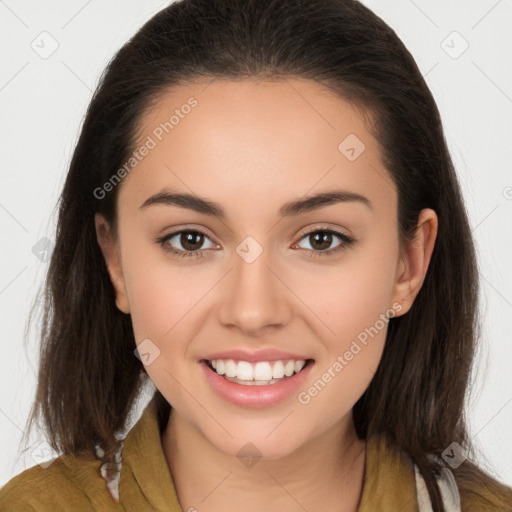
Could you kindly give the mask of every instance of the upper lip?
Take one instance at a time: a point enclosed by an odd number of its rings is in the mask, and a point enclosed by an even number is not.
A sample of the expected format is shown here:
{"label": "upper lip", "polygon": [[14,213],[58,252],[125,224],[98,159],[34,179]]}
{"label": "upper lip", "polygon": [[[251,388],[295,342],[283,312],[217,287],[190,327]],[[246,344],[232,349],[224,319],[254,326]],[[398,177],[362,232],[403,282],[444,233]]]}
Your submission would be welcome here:
{"label": "upper lip", "polygon": [[204,359],[209,361],[221,359],[226,360],[230,359],[251,362],[266,361],[287,360],[291,359],[296,360],[307,360],[308,358],[302,355],[282,351],[273,349],[267,349],[255,351],[240,349],[231,349],[233,350],[220,351],[207,355]]}

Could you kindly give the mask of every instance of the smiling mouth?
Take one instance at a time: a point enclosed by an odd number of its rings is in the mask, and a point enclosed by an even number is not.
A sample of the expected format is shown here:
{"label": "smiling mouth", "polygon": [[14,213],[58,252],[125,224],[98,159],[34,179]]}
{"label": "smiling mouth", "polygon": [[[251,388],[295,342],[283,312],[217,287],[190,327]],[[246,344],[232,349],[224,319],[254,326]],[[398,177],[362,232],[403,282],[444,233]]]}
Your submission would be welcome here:
{"label": "smiling mouth", "polygon": [[229,359],[223,360],[220,359],[216,360],[204,360],[209,369],[226,380],[233,383],[249,386],[262,386],[276,384],[288,379],[299,373],[305,368],[313,363],[314,359],[297,360],[293,359],[289,359],[273,361],[261,361],[254,363],[238,360]]}

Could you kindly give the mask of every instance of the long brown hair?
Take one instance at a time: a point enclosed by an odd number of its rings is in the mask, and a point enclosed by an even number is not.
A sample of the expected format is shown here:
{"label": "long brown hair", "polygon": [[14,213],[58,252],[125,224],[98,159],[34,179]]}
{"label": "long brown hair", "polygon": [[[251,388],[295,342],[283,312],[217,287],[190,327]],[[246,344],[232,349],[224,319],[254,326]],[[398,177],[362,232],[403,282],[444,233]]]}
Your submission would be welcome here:
{"label": "long brown hair", "polygon": [[[117,186],[103,198],[94,193],[121,167],[133,150],[139,121],[151,102],[171,86],[203,78],[237,80],[298,78],[314,80],[362,108],[370,117],[386,166],[398,189],[398,225],[402,247],[413,239],[420,210],[428,207],[436,211],[439,221],[437,240],[425,281],[409,313],[390,320],[382,359],[370,385],[352,410],[357,433],[362,439],[380,431],[415,460],[424,476],[435,512],[444,510],[435,480],[441,465],[426,454],[440,455],[453,442],[459,443],[470,456],[454,473],[463,496],[473,486],[489,489],[504,511],[510,504],[511,491],[477,466],[464,415],[478,336],[478,272],[473,241],[459,185],[445,141],[438,108],[414,60],[394,31],[366,7],[354,0],[180,0],[157,13],[115,55],[104,72],[88,108],[60,198],[55,244],[45,284],[39,373],[36,396],[27,425],[42,416],[51,447],[65,454],[79,455],[92,452],[93,445],[100,441],[107,461],[117,449],[117,438],[148,376],[140,360],[134,356],[135,343],[130,316],[116,308],[114,291],[95,234],[94,213],[101,212],[116,230]],[[162,419],[171,407],[157,390]]]}

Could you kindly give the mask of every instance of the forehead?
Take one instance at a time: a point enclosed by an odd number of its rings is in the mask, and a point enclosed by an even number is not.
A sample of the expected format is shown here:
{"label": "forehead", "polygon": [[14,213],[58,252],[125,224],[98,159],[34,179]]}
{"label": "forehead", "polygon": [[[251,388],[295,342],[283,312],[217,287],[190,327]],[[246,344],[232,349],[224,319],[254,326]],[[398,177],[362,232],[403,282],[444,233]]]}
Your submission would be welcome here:
{"label": "forehead", "polygon": [[145,198],[166,187],[203,196],[214,197],[220,202],[239,202],[248,207],[247,201],[265,201],[267,206],[272,197],[292,199],[332,187],[378,196],[385,201],[394,201],[395,190],[383,165],[378,144],[371,132],[367,115],[316,81],[287,79],[280,81],[206,81],[172,87],[155,99],[139,121],[134,150],[139,152],[139,158],[123,181],[120,194],[141,204]]}

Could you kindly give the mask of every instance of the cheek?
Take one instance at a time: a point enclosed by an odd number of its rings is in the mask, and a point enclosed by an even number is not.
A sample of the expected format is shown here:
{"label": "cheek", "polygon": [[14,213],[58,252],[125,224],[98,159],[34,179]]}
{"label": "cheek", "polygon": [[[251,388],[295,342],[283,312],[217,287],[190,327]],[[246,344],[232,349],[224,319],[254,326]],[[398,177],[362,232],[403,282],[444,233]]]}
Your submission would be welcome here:
{"label": "cheek", "polygon": [[288,282],[296,293],[317,316],[323,323],[322,338],[341,350],[349,340],[357,336],[361,331],[372,326],[392,307],[391,300],[394,288],[396,264],[398,253],[392,241],[372,237],[372,243],[367,242],[357,248],[347,250],[341,258],[328,264],[313,264],[290,272]]}
{"label": "cheek", "polygon": [[184,366],[178,363],[186,357],[188,342],[194,335],[193,329],[200,329],[200,322],[197,321],[198,305],[208,290],[210,280],[197,272],[188,272],[165,259],[165,255],[156,257],[139,249],[134,249],[125,277],[134,335],[144,362],[144,354],[149,352],[149,364],[145,364],[145,370],[154,384],[174,406],[184,407],[188,401],[182,395],[179,383],[186,381],[187,374]]}
{"label": "cheek", "polygon": [[197,286],[190,280],[183,280],[177,272],[159,272],[157,266],[128,281],[127,288],[133,326],[137,342],[142,337],[149,337],[161,342],[173,336],[180,323],[180,319],[185,319],[187,315],[192,313],[193,305],[199,301],[201,297],[202,286]]}
{"label": "cheek", "polygon": [[395,268],[391,257],[384,257],[378,260],[374,258],[366,258],[361,253],[356,263],[332,269],[325,279],[325,285],[312,287],[313,283],[308,281],[304,286],[316,290],[309,303],[318,312],[322,322],[317,321],[319,331],[326,355],[319,360],[315,374],[309,387],[300,390],[296,400],[313,417],[323,417],[326,425],[334,424],[340,416],[350,410],[368,387],[379,365],[384,347],[389,320],[398,314],[401,308],[390,303]]}
{"label": "cheek", "polygon": [[169,265],[163,265],[161,256],[150,243],[142,242],[137,243],[136,237],[131,233],[124,238],[124,244],[122,248],[123,260],[123,275],[130,308],[130,312],[136,340],[138,342],[145,338],[160,338],[164,332],[171,328],[173,324],[173,315],[179,303],[179,283],[176,283],[176,274]]}
{"label": "cheek", "polygon": [[191,338],[190,328],[197,316],[202,300],[216,281],[216,276],[212,274],[212,268],[207,264],[190,267],[166,255],[163,249],[153,247],[149,244],[126,244],[126,257],[123,261],[123,269],[135,339],[139,343],[144,339],[148,338],[155,342],[162,351],[173,352],[180,350],[179,341]]}
{"label": "cheek", "polygon": [[[307,297],[306,303],[316,314],[317,335],[323,344],[326,356],[321,359],[316,376],[319,380],[317,388],[306,391],[305,402],[318,395],[315,401],[318,405],[327,407],[334,394],[338,394],[337,407],[352,407],[371,381],[380,361],[385,342],[389,320],[398,314],[401,309],[400,305],[391,303],[398,253],[394,245],[387,240],[374,238],[374,242],[361,247],[357,250],[347,252],[337,264],[325,268],[315,276],[303,271],[300,279],[296,278],[294,284],[298,296]],[[329,388],[330,392],[322,393],[323,387]]]}
{"label": "cheek", "polygon": [[393,289],[393,269],[379,261],[371,260],[367,262],[362,256],[357,263],[338,275],[331,277],[329,289],[325,295],[325,309],[335,332],[343,333],[351,337],[355,336],[364,329],[373,325],[380,316],[390,308],[390,300]]}

